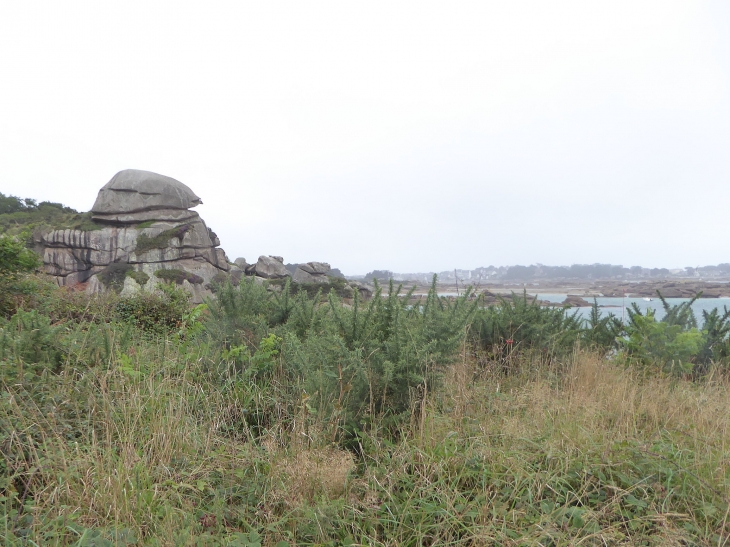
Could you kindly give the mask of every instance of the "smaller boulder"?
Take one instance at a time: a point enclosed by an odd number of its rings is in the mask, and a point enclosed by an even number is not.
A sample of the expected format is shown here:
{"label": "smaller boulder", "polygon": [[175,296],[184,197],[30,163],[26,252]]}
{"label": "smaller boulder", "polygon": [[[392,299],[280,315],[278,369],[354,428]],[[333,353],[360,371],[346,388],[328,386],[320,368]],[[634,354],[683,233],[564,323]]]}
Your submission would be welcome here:
{"label": "smaller boulder", "polygon": [[291,275],[284,265],[282,257],[266,256],[262,255],[259,258],[255,266],[255,275],[267,279],[281,279]]}
{"label": "smaller boulder", "polygon": [[292,282],[300,284],[325,284],[329,282],[329,278],[325,274],[317,275],[313,274],[307,271],[303,267],[299,266],[292,277]]}
{"label": "smaller boulder", "polygon": [[321,274],[323,275],[332,269],[329,264],[320,262],[307,262],[309,263],[299,265],[299,268],[308,273],[314,275]]}
{"label": "smaller boulder", "polygon": [[568,295],[562,304],[563,306],[570,307],[589,307],[593,305],[580,296],[576,295]]}
{"label": "smaller boulder", "polygon": [[349,281],[348,285],[359,292],[361,297],[365,299],[368,299],[372,297],[374,293],[374,288],[373,286],[355,281]]}

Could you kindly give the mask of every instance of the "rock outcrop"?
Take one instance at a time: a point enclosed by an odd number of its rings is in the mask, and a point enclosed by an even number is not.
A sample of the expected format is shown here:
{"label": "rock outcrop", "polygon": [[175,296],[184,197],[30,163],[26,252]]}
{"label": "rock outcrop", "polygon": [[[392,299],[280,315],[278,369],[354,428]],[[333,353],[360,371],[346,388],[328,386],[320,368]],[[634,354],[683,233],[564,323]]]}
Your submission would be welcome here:
{"label": "rock outcrop", "polygon": [[303,264],[298,264],[292,278],[295,283],[304,284],[325,284],[330,282],[329,278],[327,274],[331,269],[330,264],[319,262],[311,262]]}
{"label": "rock outcrop", "polygon": [[188,187],[175,179],[146,171],[126,170],[118,173],[101,190],[91,211],[93,220],[99,228],[92,230],[58,230],[34,234],[35,242],[42,254],[46,272],[54,277],[60,286],[72,286],[87,282],[86,289],[91,292],[114,288],[130,291],[141,288],[152,289],[159,281],[173,281],[184,286],[193,294],[194,301],[199,301],[210,292],[208,286],[216,274],[229,271],[230,265],[217,237],[192,208],[202,202]]}
{"label": "rock outcrop", "polygon": [[257,276],[266,279],[282,279],[291,275],[283,263],[283,258],[279,256],[260,256],[253,268],[249,267],[246,271],[250,274],[252,273]]}
{"label": "rock outcrop", "polygon": [[578,295],[567,295],[565,300],[563,301],[562,306],[567,307],[591,307],[592,303],[586,300]]}

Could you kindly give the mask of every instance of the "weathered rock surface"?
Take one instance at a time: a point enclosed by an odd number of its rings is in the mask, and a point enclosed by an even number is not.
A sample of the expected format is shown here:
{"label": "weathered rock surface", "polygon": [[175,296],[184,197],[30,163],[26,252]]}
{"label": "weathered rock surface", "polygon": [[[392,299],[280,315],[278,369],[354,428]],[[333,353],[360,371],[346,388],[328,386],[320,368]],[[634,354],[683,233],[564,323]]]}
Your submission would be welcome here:
{"label": "weathered rock surface", "polygon": [[299,268],[310,274],[317,275],[323,275],[332,269],[328,263],[318,262],[308,262],[310,263],[300,264]]}
{"label": "weathered rock surface", "polygon": [[374,287],[370,285],[356,281],[349,281],[348,285],[359,292],[361,297],[367,299],[372,297],[374,292]]}
{"label": "weathered rock surface", "polygon": [[330,282],[329,278],[326,274],[331,268],[329,264],[320,262],[308,262],[310,263],[298,264],[291,279],[296,283],[303,284],[325,284]]}
{"label": "weathered rock surface", "polygon": [[119,172],[102,188],[91,211],[96,214],[119,214],[141,212],[147,212],[158,209],[166,209],[187,210],[202,203],[199,197],[193,193],[191,189],[182,183],[172,178],[147,171],[128,169]]}
{"label": "weathered rock surface", "polygon": [[[253,273],[257,276],[266,279],[281,279],[291,275],[283,263],[283,258],[278,256],[266,256],[262,255],[259,258],[253,269]],[[252,273],[250,268],[245,271],[248,273]]]}
{"label": "weathered rock surface", "polygon": [[567,295],[565,300],[563,301],[562,305],[568,307],[591,307],[592,303],[577,295]]}
{"label": "weathered rock surface", "polygon": [[[58,230],[34,234],[34,240],[43,257],[45,271],[54,277],[60,286],[71,286],[87,282],[86,291],[99,292],[114,286],[126,293],[139,289],[153,290],[163,277],[174,280],[192,293],[194,301],[200,301],[211,292],[208,287],[215,275],[230,270],[227,258],[216,235],[210,230],[196,212],[188,210],[202,202],[188,187],[172,178],[144,171],[126,170],[117,174],[100,191],[92,211],[98,229],[89,231],[75,230]],[[174,270],[164,275],[157,275],[158,270]]]}

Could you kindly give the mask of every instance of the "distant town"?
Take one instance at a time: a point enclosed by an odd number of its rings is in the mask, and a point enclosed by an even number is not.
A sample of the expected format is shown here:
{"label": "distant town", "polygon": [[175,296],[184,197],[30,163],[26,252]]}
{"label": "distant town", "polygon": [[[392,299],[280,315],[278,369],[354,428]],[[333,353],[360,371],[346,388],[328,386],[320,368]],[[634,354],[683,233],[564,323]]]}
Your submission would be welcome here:
{"label": "distant town", "polygon": [[388,270],[374,270],[362,276],[348,276],[348,278],[367,281],[374,279],[382,280],[409,281],[429,284],[436,273],[441,283],[465,282],[470,284],[550,281],[593,280],[627,280],[636,281],[647,280],[684,279],[697,281],[706,280],[719,281],[725,279],[730,281],[730,262],[713,265],[672,269],[662,268],[647,268],[639,266],[624,267],[623,265],[599,264],[576,264],[569,266],[548,266],[540,264],[525,266],[520,265],[510,266],[494,266],[480,267],[472,270],[458,269],[436,272],[399,273]]}

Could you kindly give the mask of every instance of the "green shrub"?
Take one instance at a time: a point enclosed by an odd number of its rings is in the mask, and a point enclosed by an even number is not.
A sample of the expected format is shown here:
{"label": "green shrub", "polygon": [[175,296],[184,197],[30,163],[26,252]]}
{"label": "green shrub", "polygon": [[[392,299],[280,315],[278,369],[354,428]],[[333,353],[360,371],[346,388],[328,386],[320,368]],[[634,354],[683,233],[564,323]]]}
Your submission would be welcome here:
{"label": "green shrub", "polygon": [[613,348],[617,345],[617,340],[623,332],[623,325],[621,321],[611,313],[602,315],[599,309],[596,297],[594,301],[589,317],[584,324],[583,340],[587,345],[604,354]]}
{"label": "green shrub", "polygon": [[204,282],[203,278],[193,273],[178,269],[163,269],[155,271],[154,275],[159,278],[170,283],[174,283],[180,286],[185,280],[193,284],[200,284]]}
{"label": "green shrub", "polygon": [[103,270],[97,274],[104,286],[118,292],[123,288],[125,278],[133,269],[133,265],[126,263],[111,263]]}
{"label": "green shrub", "polygon": [[648,310],[645,316],[635,303],[628,310],[628,321],[625,328],[626,338],[619,341],[627,354],[645,365],[655,365],[668,372],[683,374],[691,373],[696,376],[707,372],[713,362],[726,365],[730,351],[730,312],[726,307],[723,314],[716,309],[709,312],[703,311],[704,324],[702,330],[698,329],[698,324],[691,306],[701,296],[701,292],[690,300],[673,306],[657,291],[665,311],[665,315],[661,321],[657,321],[653,310]]}
{"label": "green shrub", "polygon": [[328,363],[330,370],[325,374],[338,379],[337,385],[330,386],[333,407],[344,406],[349,415],[343,420],[349,431],[367,427],[374,418],[384,418],[395,424],[432,390],[438,390],[444,366],[450,363],[464,337],[467,324],[476,309],[477,301],[471,299],[470,291],[453,301],[438,297],[435,277],[423,307],[410,305],[412,290],[401,295],[402,285],[396,286],[390,279],[387,296],[383,297],[381,288],[375,280],[375,295],[362,310],[357,292],[351,309],[343,307],[334,294],[330,293],[331,315],[343,346],[351,356],[344,364],[337,359]]}
{"label": "green shrub", "polygon": [[679,325],[661,321],[656,321],[653,310],[647,310],[647,315],[634,313],[627,328],[628,338],[620,341],[631,356],[646,364],[658,363],[669,372],[686,373],[691,371],[694,365],[693,361],[703,345],[704,334],[695,327],[685,330]]}
{"label": "green shrub", "polygon": [[127,272],[127,275],[136,281],[140,286],[144,286],[150,279],[149,275],[142,271],[136,271],[134,270]]}
{"label": "green shrub", "polygon": [[0,315],[8,316],[16,310],[20,299],[32,292],[33,287],[25,281],[25,277],[40,265],[40,259],[35,253],[25,247],[21,239],[3,234],[0,238]]}
{"label": "green shrub", "polygon": [[328,277],[328,283],[316,283],[294,284],[292,286],[294,293],[305,291],[309,296],[315,296],[319,291],[323,294],[327,294],[333,291],[341,298],[353,297],[353,291],[348,287],[346,279],[335,277]]}
{"label": "green shrub", "polygon": [[190,296],[188,292],[173,285],[160,285],[161,293],[155,293],[139,292],[119,300],[115,308],[117,316],[123,321],[136,327],[145,332],[158,335],[165,335],[177,331],[182,324],[184,315],[189,312],[190,307],[189,300]]}
{"label": "green shrub", "polygon": [[517,351],[536,351],[544,355],[548,359],[571,352],[582,333],[582,320],[577,316],[577,312],[570,313],[566,308],[540,307],[536,297],[529,297],[525,291],[521,297],[514,295],[511,301],[501,298],[497,305],[478,310],[471,324],[471,335],[474,342],[484,350],[489,351],[494,358],[500,358]]}
{"label": "green shrub", "polygon": [[36,310],[26,311],[20,310],[15,314],[0,329],[0,362],[9,359],[21,368],[23,364],[44,364],[51,367],[56,367],[62,362],[63,354],[57,341],[61,333],[61,327],[51,325],[50,318],[41,314]]}
{"label": "green shrub", "polygon": [[93,221],[91,213],[77,213],[71,209],[65,208],[61,209],[53,204],[40,204],[37,209],[26,210],[5,214],[0,214],[0,233],[12,235],[17,235],[23,232],[47,231],[59,229],[72,229],[86,231],[100,230],[104,226]]}
{"label": "green shrub", "polygon": [[145,234],[140,234],[137,238],[135,253],[142,253],[154,249],[162,249],[168,247],[170,240],[177,238],[181,241],[186,233],[193,227],[189,224],[183,224],[164,231],[154,237],[150,237]]}

